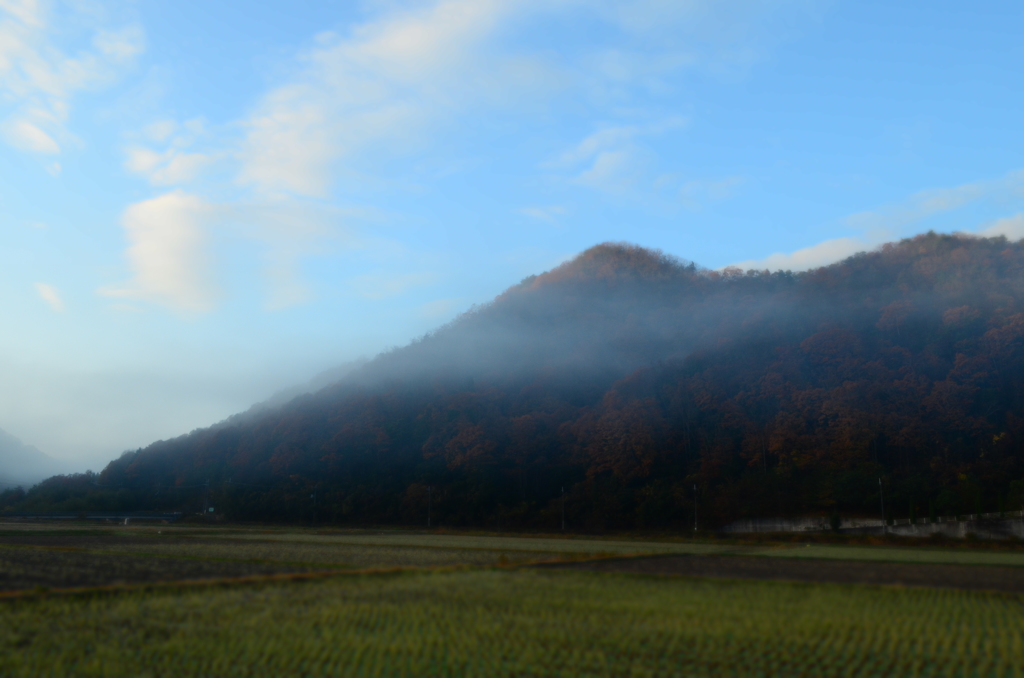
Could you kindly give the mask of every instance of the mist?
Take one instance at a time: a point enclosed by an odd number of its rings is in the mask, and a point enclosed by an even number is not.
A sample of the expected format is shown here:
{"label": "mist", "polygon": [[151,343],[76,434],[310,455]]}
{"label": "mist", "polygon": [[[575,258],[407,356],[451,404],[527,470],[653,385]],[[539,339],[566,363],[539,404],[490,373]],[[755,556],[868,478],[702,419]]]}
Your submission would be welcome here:
{"label": "mist", "polygon": [[[544,523],[563,487],[572,499],[574,519],[598,529],[692,521],[692,487],[703,487],[707,520],[876,506],[878,477],[889,477],[893,502],[929,501],[952,512],[1007,499],[1024,467],[1013,451],[1024,438],[1024,422],[1013,409],[1024,406],[1024,316],[1015,310],[1024,296],[1024,246],[1004,240],[928,233],[806,273],[706,269],[660,252],[623,244],[601,244],[548,272],[527,279],[409,345],[347,365],[214,424],[125,453],[82,487],[78,502],[109,502],[103,492],[130,490],[124,501],[135,507],[190,510],[194,498],[175,487],[209,487],[229,515],[246,520],[304,520],[315,488],[320,512],[339,523],[417,521],[432,485],[439,519],[458,525]],[[23,501],[41,501],[61,483],[48,481]]]}
{"label": "mist", "polygon": [[[319,375],[329,364],[316,367],[303,360],[282,361],[249,371],[215,366],[197,358],[194,363],[174,370],[172,365],[148,368],[70,371],[59,366],[22,366],[0,362],[0,377],[8,387],[0,395],[0,428],[46,454],[55,464],[47,475],[99,470],[126,449],[137,449],[157,440],[178,437],[181,433],[207,426],[264,401],[280,402],[326,385]],[[176,356],[173,362],[183,362]]]}
{"label": "mist", "polygon": [[60,463],[44,454],[34,447],[26,444],[5,431],[0,430],[0,489],[16,486],[30,486],[52,475],[66,471]]}

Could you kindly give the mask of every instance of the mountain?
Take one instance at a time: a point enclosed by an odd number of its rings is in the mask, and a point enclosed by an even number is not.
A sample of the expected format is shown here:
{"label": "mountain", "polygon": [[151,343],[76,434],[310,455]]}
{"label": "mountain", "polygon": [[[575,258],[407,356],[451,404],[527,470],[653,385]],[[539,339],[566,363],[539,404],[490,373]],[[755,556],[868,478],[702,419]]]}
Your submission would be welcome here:
{"label": "mountain", "polygon": [[0,488],[20,485],[29,486],[44,479],[58,471],[59,463],[36,448],[25,444],[21,441],[0,428]]}
{"label": "mountain", "polygon": [[238,519],[410,524],[425,521],[428,497],[436,524],[549,528],[558,525],[564,492],[567,521],[577,529],[692,526],[695,508],[704,526],[744,517],[810,513],[877,514],[880,478],[887,507],[901,516],[998,510],[1024,501],[1024,245],[1005,240],[929,233],[805,273],[705,269],[655,251],[624,244],[601,244],[549,272],[529,278],[411,345],[381,355],[320,390],[121,456],[95,477],[55,477],[23,496],[0,495],[0,507],[108,507],[194,510],[208,494],[219,510]]}

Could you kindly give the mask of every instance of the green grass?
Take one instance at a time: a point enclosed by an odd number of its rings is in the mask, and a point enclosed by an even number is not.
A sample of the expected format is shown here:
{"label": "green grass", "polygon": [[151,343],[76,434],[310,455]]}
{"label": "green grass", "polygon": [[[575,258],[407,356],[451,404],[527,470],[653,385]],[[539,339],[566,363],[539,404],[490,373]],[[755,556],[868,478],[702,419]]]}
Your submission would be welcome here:
{"label": "green grass", "polygon": [[637,577],[576,572],[469,570],[392,575],[345,575],[313,582],[12,600],[0,603],[0,676],[152,676],[381,676],[404,675],[490,676],[805,675],[850,676],[921,675],[964,676],[1019,676],[1024,674],[1024,608],[1020,597],[936,590]]}
{"label": "green grass", "polygon": [[787,546],[743,551],[747,555],[757,555],[777,557],[816,558],[856,561],[872,561],[943,564],[1024,566],[1024,552],[1016,551],[988,551],[977,549],[951,550],[924,546],[913,548],[897,548],[881,546],[841,546],[819,545],[798,546],[786,545]]}

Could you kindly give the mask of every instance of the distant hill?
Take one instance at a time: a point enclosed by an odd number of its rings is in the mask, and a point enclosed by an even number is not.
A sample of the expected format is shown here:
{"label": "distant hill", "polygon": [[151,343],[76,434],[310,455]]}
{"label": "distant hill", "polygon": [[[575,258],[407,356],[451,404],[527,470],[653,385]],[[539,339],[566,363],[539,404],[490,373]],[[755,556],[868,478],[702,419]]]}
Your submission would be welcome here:
{"label": "distant hill", "polygon": [[192,510],[207,496],[227,515],[243,519],[417,524],[425,519],[429,493],[435,523],[493,527],[554,527],[560,518],[563,487],[568,522],[576,528],[680,527],[693,524],[695,503],[704,526],[744,517],[814,512],[877,515],[881,477],[887,506],[899,516],[998,510],[1024,501],[1024,246],[1004,240],[928,233],[806,273],[703,269],[659,252],[622,244],[600,244],[550,272],[531,277],[411,345],[380,355],[325,388],[120,457],[95,478],[54,478],[23,497],[0,498],[0,506],[95,505]]}
{"label": "distant hill", "polygon": [[38,482],[57,472],[60,466],[58,462],[32,446],[27,445],[7,432],[0,430],[0,488],[20,485],[29,486]]}

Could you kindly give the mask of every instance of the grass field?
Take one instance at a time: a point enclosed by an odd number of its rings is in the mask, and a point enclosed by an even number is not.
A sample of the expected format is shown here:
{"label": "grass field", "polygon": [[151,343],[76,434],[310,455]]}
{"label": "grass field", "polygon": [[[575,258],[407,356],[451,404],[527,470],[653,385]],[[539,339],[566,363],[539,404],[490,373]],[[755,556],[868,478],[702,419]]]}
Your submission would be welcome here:
{"label": "grass field", "polygon": [[[912,572],[922,581],[991,581],[997,590],[1019,590],[1024,551],[895,546],[860,546],[467,535],[421,532],[234,527],[50,525],[0,524],[0,591],[15,591],[0,598],[0,676],[384,676],[407,675],[545,676],[796,675],[849,676],[1024,676],[1024,596],[959,590],[808,582],[825,569],[856,580],[869,570],[881,584],[887,571]],[[562,561],[555,569],[523,568],[527,563]],[[781,573],[803,581],[757,581]],[[919,578],[955,568],[954,576]],[[621,560],[636,553],[656,557],[643,560]]]}
{"label": "grass field", "polygon": [[390,575],[344,575],[326,580],[258,586],[171,590],[71,597],[47,597],[6,601],[0,616],[0,674],[7,676],[183,676],[391,676],[530,676],[812,675],[833,676],[930,675],[953,676],[1019,676],[1024,674],[1024,608],[1019,597],[934,590],[653,578],[575,572],[487,569]]}
{"label": "grass field", "polygon": [[709,554],[729,550],[728,545],[687,542],[655,542],[583,539],[556,539],[398,532],[329,531],[246,528],[199,528],[187,526],[155,526],[30,525],[9,523],[0,527],[0,591],[39,587],[64,588],[188,579],[205,579],[320,570],[508,564],[607,556],[666,554]]}
{"label": "grass field", "polygon": [[775,557],[826,559],[834,560],[921,563],[940,563],[974,565],[995,565],[1024,567],[1024,551],[991,551],[980,549],[969,549],[953,550],[923,546],[911,548],[845,546],[834,546],[810,544],[806,546],[794,546],[790,545],[765,549],[751,549],[743,552],[747,555]]}

